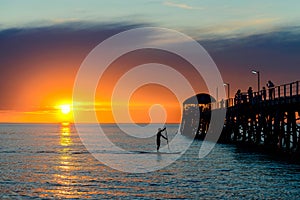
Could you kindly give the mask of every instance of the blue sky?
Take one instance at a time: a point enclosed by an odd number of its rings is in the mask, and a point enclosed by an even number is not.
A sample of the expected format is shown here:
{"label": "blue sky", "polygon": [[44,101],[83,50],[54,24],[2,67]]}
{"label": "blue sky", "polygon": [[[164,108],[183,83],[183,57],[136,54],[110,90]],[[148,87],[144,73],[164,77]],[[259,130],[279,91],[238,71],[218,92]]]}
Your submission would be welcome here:
{"label": "blue sky", "polygon": [[269,32],[284,26],[290,26],[299,24],[300,14],[300,1],[295,0],[281,1],[273,1],[269,0],[265,1],[258,0],[248,1],[231,0],[227,1],[205,0],[131,0],[127,1],[117,0],[90,0],[86,1],[72,0],[57,0],[49,1],[29,0],[25,1],[7,0],[2,0],[0,10],[0,29],[5,29],[15,27],[21,27],[44,26],[68,22],[81,21],[98,22],[113,22],[128,21],[138,23],[144,23],[171,28],[188,33],[194,37],[204,37],[210,35],[232,36],[239,35],[250,35],[256,33]]}

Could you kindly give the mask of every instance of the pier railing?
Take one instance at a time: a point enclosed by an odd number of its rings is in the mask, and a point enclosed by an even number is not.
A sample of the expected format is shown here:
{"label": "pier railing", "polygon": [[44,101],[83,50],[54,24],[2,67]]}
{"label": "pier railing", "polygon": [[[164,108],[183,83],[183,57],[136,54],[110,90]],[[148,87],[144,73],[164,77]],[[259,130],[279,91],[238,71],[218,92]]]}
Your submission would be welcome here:
{"label": "pier railing", "polygon": [[211,110],[216,109],[230,107],[234,106],[238,104],[249,103],[256,104],[261,102],[274,100],[275,101],[282,101],[289,100],[294,97],[299,97],[300,95],[300,81],[296,81],[286,84],[280,85],[273,87],[261,90],[257,92],[252,92],[254,93],[250,94],[247,92],[243,92],[239,94],[236,94],[235,98],[231,98],[211,103]]}

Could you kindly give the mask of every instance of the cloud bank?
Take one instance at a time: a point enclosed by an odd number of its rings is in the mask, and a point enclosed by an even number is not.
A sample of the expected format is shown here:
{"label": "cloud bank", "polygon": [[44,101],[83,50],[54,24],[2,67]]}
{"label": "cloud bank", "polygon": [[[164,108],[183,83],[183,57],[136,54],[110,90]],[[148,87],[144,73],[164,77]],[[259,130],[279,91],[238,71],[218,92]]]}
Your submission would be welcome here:
{"label": "cloud bank", "polygon": [[[4,110],[24,108],[24,105],[29,106],[37,106],[42,102],[47,105],[46,99],[51,100],[51,95],[61,95],[61,98],[68,98],[72,92],[72,87],[77,70],[87,54],[97,45],[102,41],[111,36],[120,32],[133,28],[147,26],[147,24],[123,23],[89,24],[90,23],[72,22],[52,26],[31,28],[17,28],[0,31],[0,109]],[[278,84],[290,82],[299,79],[300,69],[300,40],[299,27],[285,27],[272,32],[241,37],[229,38],[220,38],[206,39],[199,41],[213,58],[219,68],[225,82],[231,83],[232,93],[239,88],[246,90],[249,86],[256,87],[256,78],[249,72],[254,68],[261,71],[262,79],[262,84],[269,79]]]}

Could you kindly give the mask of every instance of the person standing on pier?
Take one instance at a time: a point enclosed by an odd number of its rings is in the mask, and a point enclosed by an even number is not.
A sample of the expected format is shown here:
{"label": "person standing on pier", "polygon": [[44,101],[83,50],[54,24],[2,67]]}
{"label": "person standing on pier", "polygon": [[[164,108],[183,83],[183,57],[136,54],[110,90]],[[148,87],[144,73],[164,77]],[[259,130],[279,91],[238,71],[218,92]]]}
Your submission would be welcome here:
{"label": "person standing on pier", "polygon": [[240,104],[241,102],[241,91],[242,90],[238,89],[235,95],[235,104]]}
{"label": "person standing on pier", "polygon": [[262,98],[265,102],[266,98],[266,89],[267,88],[263,87],[262,92]]}
{"label": "person standing on pier", "polygon": [[270,100],[275,98],[275,87],[274,89],[275,85],[274,84],[270,79],[267,84],[267,86],[269,89],[269,98]]}
{"label": "person standing on pier", "polygon": [[248,92],[249,103],[252,103],[253,101],[253,92],[252,87],[249,87]]}
{"label": "person standing on pier", "polygon": [[156,142],[157,144],[157,151],[159,151],[161,141],[161,137],[165,139],[166,140],[168,140],[167,137],[166,138],[163,134],[162,136],[162,132],[166,130],[166,127],[162,128],[164,129],[159,128],[157,134]]}

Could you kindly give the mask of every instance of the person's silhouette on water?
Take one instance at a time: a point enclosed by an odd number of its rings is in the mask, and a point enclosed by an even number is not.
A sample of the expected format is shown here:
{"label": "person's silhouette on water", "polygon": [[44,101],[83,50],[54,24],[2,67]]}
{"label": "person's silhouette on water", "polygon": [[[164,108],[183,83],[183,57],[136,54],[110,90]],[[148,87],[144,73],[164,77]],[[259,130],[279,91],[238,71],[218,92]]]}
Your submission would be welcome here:
{"label": "person's silhouette on water", "polygon": [[162,132],[166,130],[166,127],[162,128],[164,129],[158,128],[158,129],[156,141],[157,145],[157,151],[159,151],[161,140],[160,138],[162,137],[163,138],[166,140],[168,140],[163,134],[162,136]]}

